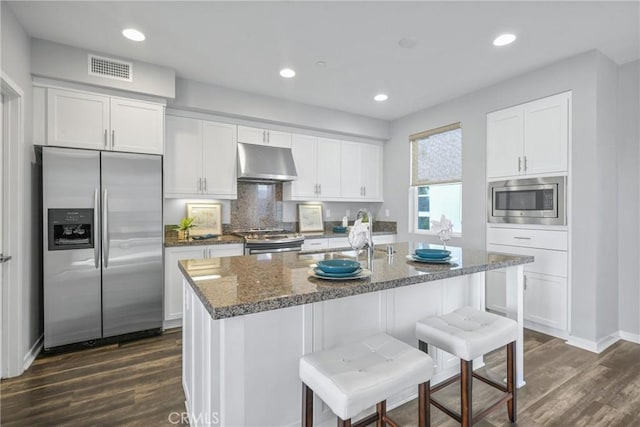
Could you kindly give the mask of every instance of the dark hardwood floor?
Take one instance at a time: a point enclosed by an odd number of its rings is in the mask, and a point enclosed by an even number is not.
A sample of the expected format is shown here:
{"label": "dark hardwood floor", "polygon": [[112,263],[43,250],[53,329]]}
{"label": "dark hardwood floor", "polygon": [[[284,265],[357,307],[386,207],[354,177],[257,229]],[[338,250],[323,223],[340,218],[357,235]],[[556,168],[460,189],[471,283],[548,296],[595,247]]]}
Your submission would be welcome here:
{"label": "dark hardwood floor", "polygon": [[[0,381],[0,425],[5,426],[159,426],[186,425],[178,420],[184,410],[184,397],[181,384],[181,338],[179,329],[160,336],[71,353],[39,357],[22,377]],[[640,426],[640,345],[622,341],[598,355],[566,345],[564,341],[531,331],[525,331],[525,372],[527,385],[519,391],[517,426]],[[393,410],[390,414],[401,426],[417,426],[416,400]],[[474,385],[474,410],[479,411],[495,396],[496,390],[477,381]],[[485,359],[490,372],[484,374],[496,379],[502,378],[505,367],[504,350],[488,355]],[[509,425],[505,407],[476,425],[485,427]],[[437,394],[440,399],[453,407],[459,404],[458,388],[453,384]],[[432,426],[456,426],[455,422],[432,407]]]}

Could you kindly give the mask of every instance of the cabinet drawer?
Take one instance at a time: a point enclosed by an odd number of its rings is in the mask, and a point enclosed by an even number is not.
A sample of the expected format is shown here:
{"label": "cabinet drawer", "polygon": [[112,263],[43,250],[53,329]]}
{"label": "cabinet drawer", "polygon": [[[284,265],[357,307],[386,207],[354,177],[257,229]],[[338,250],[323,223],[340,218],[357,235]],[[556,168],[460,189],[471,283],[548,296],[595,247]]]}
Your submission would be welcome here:
{"label": "cabinet drawer", "polygon": [[566,251],[568,244],[566,231],[537,230],[527,229],[496,228],[488,227],[487,232],[487,244],[509,245],[533,248],[549,249]]}
{"label": "cabinet drawer", "polygon": [[305,239],[302,249],[303,252],[310,251],[315,251],[329,248],[328,239],[324,238],[320,238],[318,239]]}
{"label": "cabinet drawer", "polygon": [[524,264],[524,268],[525,272],[530,272],[563,277],[567,277],[568,267],[568,263],[567,252],[563,251],[550,250],[512,246],[488,244],[487,247],[488,251],[514,254],[519,255],[529,255],[535,258],[534,262],[529,264]]}
{"label": "cabinet drawer", "polygon": [[349,248],[350,246],[349,242],[347,237],[334,237],[336,238],[331,238],[327,239],[328,241],[328,247],[331,248]]}

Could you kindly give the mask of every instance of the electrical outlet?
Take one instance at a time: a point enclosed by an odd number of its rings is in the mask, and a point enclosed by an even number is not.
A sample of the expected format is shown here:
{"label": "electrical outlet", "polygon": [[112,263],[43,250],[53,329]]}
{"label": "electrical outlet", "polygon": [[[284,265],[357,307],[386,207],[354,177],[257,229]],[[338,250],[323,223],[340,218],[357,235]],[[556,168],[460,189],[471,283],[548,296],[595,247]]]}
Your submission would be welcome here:
{"label": "electrical outlet", "polygon": [[331,213],[330,209],[326,209],[325,212],[325,218],[328,219],[331,217]]}
{"label": "electrical outlet", "polygon": [[385,215],[386,217],[390,217],[390,211],[389,209],[385,209]]}

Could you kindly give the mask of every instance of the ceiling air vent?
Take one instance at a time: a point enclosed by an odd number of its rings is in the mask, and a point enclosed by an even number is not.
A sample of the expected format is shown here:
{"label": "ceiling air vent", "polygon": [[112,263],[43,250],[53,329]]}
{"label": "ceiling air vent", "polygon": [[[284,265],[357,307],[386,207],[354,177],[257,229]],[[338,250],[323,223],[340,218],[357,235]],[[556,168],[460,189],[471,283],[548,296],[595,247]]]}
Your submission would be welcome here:
{"label": "ceiling air vent", "polygon": [[132,80],[132,63],[122,61],[93,55],[89,55],[89,75],[97,76],[112,79],[131,82]]}

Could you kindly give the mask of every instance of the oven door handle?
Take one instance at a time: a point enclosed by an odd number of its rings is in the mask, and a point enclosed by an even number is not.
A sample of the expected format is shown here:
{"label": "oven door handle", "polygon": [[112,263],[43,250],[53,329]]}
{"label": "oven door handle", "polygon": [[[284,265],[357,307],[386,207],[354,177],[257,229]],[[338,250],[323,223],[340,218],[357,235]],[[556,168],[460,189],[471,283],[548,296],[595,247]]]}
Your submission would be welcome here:
{"label": "oven door handle", "polygon": [[300,247],[291,247],[287,248],[265,249],[249,249],[249,254],[257,254],[274,253],[295,252],[299,252],[303,249]]}

